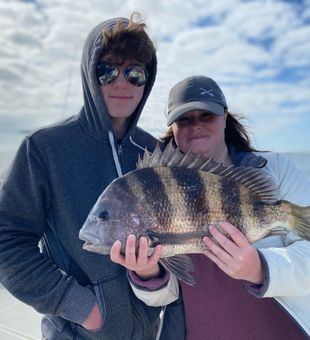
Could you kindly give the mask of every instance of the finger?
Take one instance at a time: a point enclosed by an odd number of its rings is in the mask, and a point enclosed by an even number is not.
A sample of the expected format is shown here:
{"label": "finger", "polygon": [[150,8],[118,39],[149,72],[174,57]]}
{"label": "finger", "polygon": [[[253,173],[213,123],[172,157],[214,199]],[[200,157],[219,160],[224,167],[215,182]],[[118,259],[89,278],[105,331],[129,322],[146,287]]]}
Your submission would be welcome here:
{"label": "finger", "polygon": [[136,264],[136,239],[135,235],[132,235],[132,234],[127,237],[125,253],[126,264],[132,265]]}
{"label": "finger", "polygon": [[203,240],[205,244],[208,248],[209,249],[205,249],[210,252],[214,255],[223,263],[228,264],[231,262],[232,258],[232,256],[224,249],[219,245],[211,240],[209,237],[204,237]]}
{"label": "finger", "polygon": [[153,253],[149,259],[149,264],[152,266],[156,265],[158,262],[162,253],[162,249],[163,249],[162,245],[157,245],[155,248]]}
{"label": "finger", "polygon": [[238,246],[231,240],[225,235],[223,234],[222,230],[219,230],[216,226],[212,225],[208,227],[211,235],[225,251],[232,255],[236,254],[239,250]]}
{"label": "finger", "polygon": [[226,273],[227,269],[227,265],[220,260],[216,255],[212,253],[212,251],[206,249],[204,252],[205,257],[206,256],[212,261],[222,270]]}
{"label": "finger", "polygon": [[249,246],[250,244],[245,235],[235,226],[228,222],[222,222],[218,224],[226,233],[230,235],[231,238],[236,244],[238,246],[241,248],[245,248]]}
{"label": "finger", "polygon": [[147,263],[148,259],[148,245],[147,238],[145,237],[141,237],[139,240],[139,248],[138,252],[137,261],[140,265],[143,264]]}
{"label": "finger", "polygon": [[117,241],[115,241],[111,248],[110,253],[110,257],[112,261],[119,264],[123,264],[124,262],[124,258],[120,251],[121,251],[121,243],[118,239]]}

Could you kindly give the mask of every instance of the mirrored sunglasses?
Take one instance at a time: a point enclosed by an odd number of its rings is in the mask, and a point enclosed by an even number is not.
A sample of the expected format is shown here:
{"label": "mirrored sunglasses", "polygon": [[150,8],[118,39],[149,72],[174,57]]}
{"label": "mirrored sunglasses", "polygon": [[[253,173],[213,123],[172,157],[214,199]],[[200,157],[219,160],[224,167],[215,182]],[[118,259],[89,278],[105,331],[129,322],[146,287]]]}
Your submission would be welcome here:
{"label": "mirrored sunglasses", "polygon": [[[143,85],[147,82],[148,74],[146,68],[142,66],[136,65],[128,65],[122,69],[125,79],[133,85],[138,87]],[[104,86],[109,84],[117,78],[120,72],[121,67],[120,66],[105,64],[98,64],[96,72],[98,81],[101,86]]]}

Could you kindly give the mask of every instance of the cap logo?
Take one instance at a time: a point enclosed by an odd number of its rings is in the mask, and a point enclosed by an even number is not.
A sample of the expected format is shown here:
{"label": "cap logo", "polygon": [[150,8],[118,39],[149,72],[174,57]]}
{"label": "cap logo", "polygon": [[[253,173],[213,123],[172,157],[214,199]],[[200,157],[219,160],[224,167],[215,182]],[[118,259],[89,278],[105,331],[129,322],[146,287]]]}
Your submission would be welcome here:
{"label": "cap logo", "polygon": [[213,97],[214,97],[214,94],[211,92],[215,91],[211,89],[212,90],[207,90],[203,88],[200,88],[201,92],[200,94],[203,95],[207,94]]}

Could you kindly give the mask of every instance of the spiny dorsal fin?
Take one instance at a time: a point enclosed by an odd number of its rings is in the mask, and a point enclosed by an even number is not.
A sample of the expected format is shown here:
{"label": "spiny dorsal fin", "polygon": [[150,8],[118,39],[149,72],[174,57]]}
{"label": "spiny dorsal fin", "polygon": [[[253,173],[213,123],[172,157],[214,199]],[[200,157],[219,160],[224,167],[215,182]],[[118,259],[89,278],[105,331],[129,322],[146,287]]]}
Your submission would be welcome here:
{"label": "spiny dorsal fin", "polygon": [[270,176],[260,169],[250,167],[230,165],[231,166],[226,167],[212,159],[207,159],[202,155],[198,155],[194,154],[190,151],[184,154],[177,148],[175,148],[171,140],[165,149],[161,150],[159,143],[156,146],[152,156],[146,149],[143,158],[138,160],[137,169],[153,167],[181,167],[201,170],[210,173],[233,180],[245,186],[253,192],[263,202],[272,204],[278,201],[278,190],[274,181]]}
{"label": "spiny dorsal fin", "polygon": [[197,156],[191,152],[188,152],[184,154],[177,148],[175,148],[171,140],[162,152],[159,142],[156,146],[154,150],[152,156],[145,148],[145,151],[142,159],[138,158],[137,169],[152,167],[164,166],[169,167],[182,167],[199,169],[206,160],[202,155]]}
{"label": "spiny dorsal fin", "polygon": [[150,160],[152,157],[152,153],[150,153],[145,147],[144,153],[142,159],[139,154],[137,165],[137,169],[140,169],[149,167]]}

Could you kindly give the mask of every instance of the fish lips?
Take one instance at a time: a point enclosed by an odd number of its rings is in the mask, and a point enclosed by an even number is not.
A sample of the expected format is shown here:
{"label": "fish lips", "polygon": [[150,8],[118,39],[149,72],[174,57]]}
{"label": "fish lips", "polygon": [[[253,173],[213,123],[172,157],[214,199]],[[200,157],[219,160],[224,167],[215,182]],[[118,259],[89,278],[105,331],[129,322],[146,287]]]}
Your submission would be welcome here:
{"label": "fish lips", "polygon": [[96,253],[103,254],[109,254],[110,252],[111,245],[102,245],[99,240],[96,236],[88,232],[85,232],[82,227],[79,233],[79,237],[84,243],[82,247],[85,250]]}
{"label": "fish lips", "polygon": [[102,245],[98,244],[96,245],[86,241],[85,242],[82,247],[84,250],[95,253],[105,255],[109,255],[110,253],[111,246],[106,245]]}

